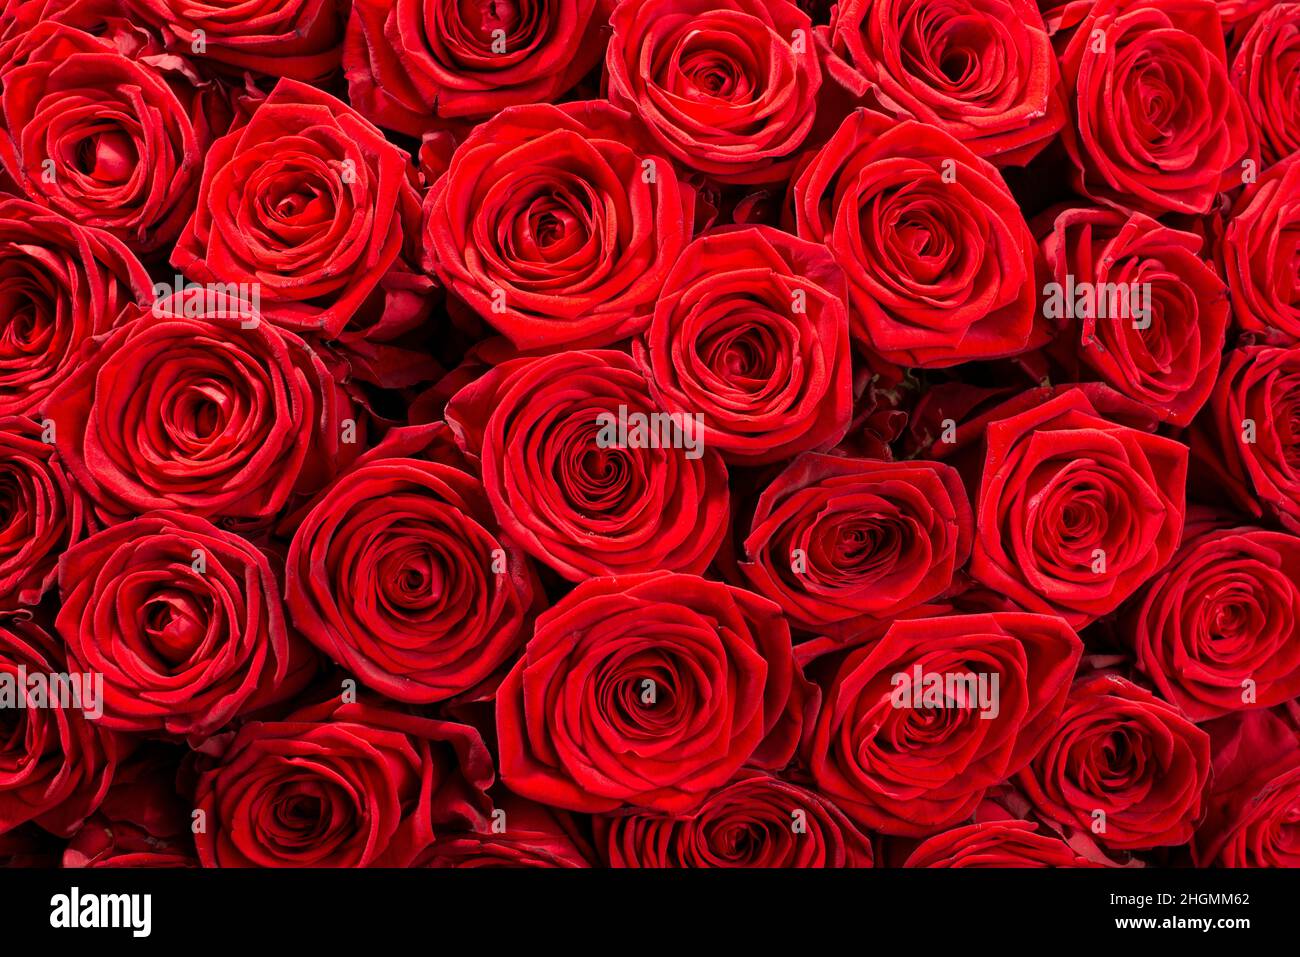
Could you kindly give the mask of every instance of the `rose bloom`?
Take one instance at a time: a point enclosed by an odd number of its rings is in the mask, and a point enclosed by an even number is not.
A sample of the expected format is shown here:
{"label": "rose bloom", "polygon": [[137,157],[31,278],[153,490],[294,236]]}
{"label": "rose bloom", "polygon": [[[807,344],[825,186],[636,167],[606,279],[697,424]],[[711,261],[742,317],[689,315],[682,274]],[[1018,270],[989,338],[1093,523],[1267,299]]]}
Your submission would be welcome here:
{"label": "rose bloom", "polygon": [[1277,163],[1237,198],[1220,248],[1224,272],[1231,292],[1235,320],[1246,331],[1259,334],[1278,345],[1300,344],[1300,159],[1299,155]]}
{"label": "rose bloom", "polygon": [[371,687],[398,701],[430,703],[466,692],[488,679],[522,645],[529,616],[542,592],[526,556],[512,544],[502,541],[487,497],[479,480],[452,466],[415,457],[434,428],[397,429],[317,498],[298,524],[288,555],[285,594],[295,626],[312,642]]}
{"label": "rose bloom", "polygon": [[919,120],[948,132],[981,156],[1000,165],[1025,165],[1050,142],[1067,120],[1056,56],[1037,7],[1029,0],[843,0],[835,6],[829,27],[817,28],[818,40],[827,49],[826,73],[873,109],[899,117]]}
{"label": "rose bloom", "polygon": [[1236,51],[1232,72],[1233,80],[1259,130],[1262,160],[1266,166],[1277,162],[1300,149],[1300,28],[1300,3],[1280,3],[1264,10],[1249,28]]}
{"label": "rose bloom", "polygon": [[[1082,651],[1082,642],[1061,618],[1019,613],[993,613],[895,621],[878,640],[814,663],[825,695],[815,724],[803,737],[803,758],[821,793],[863,826],[886,834],[919,837],[956,825],[972,813],[988,789],[1024,767],[1053,730]],[[992,700],[986,709],[978,701],[947,697],[929,704],[913,683],[918,668],[924,679],[983,675]]]}
{"label": "rose bloom", "polygon": [[1132,643],[1139,668],[1150,677],[1163,697],[1177,705],[1197,723],[1240,710],[1273,707],[1300,694],[1300,537],[1269,530],[1204,519],[1189,524],[1181,548],[1164,571],[1151,581],[1140,603],[1132,608],[1124,633]]}
{"label": "rose bloom", "polygon": [[1018,780],[1039,815],[1064,827],[1092,834],[1097,842],[1114,849],[1136,850],[1184,844],[1189,840],[1204,811],[1203,795],[1210,773],[1209,735],[1194,725],[1174,706],[1116,675],[1098,673],[1077,679],[1053,733]]}
{"label": "rose bloom", "polygon": [[0,341],[0,415],[38,414],[47,395],[73,371],[82,343],[107,331],[130,302],[146,302],[152,297],[149,274],[124,244],[107,232],[82,226],[34,203],[14,198],[0,198],[0,308],[8,321]]}
{"label": "rose bloom", "polygon": [[902,865],[907,868],[1068,868],[1097,866],[1073,851],[1063,840],[1040,830],[1038,825],[1028,820],[998,820],[965,825],[937,834],[918,845]]}
{"label": "rose bloom", "polygon": [[[663,415],[652,402],[644,378],[626,353],[600,350],[505,361],[456,393],[447,406],[446,417],[463,449],[481,464],[483,485],[504,534],[537,559],[571,580],[660,569],[702,573],[715,555],[726,530],[729,503],[726,469],[716,451],[704,445],[698,430],[677,437],[696,448],[643,447],[631,439],[632,416]],[[629,425],[628,443],[607,434],[623,409]]]}
{"label": "rose bloom", "polygon": [[554,101],[569,90],[599,62],[604,47],[610,0],[540,0],[519,4],[420,3],[415,0],[353,0],[343,53],[350,103],[379,126],[417,137],[447,120],[490,117],[512,105]]}
{"label": "rose bloom", "polygon": [[[1069,296],[1070,284],[1091,283],[1095,301],[1087,315],[1079,315],[1076,292],[1073,315],[1052,351],[1071,379],[1097,377],[1121,393],[1152,407],[1164,420],[1185,427],[1208,398],[1217,374],[1229,316],[1228,291],[1211,267],[1200,258],[1202,239],[1194,234],[1169,228],[1142,214],[1128,214],[1105,209],[1072,208],[1059,211],[1041,239],[1046,271],[1040,278],[1059,287],[1062,299]],[[1119,289],[1118,300],[1104,291],[1109,286]]]}
{"label": "rose bloom", "polygon": [[[72,835],[105,798],[119,760],[128,748],[123,739],[87,717],[82,707],[63,708],[57,691],[41,706],[9,707],[0,710],[0,835],[30,821],[64,838]],[[7,676],[5,683],[17,693],[28,693],[20,683],[20,668],[29,678],[69,673],[61,645],[25,612],[0,612],[0,673]],[[81,700],[85,709],[93,709],[95,702]]]}
{"label": "rose bloom", "polygon": [[257,518],[275,515],[295,492],[314,492],[355,452],[357,445],[343,443],[343,421],[350,421],[350,406],[319,359],[297,337],[256,318],[247,303],[220,296],[186,293],[159,302],[157,312],[142,307],[104,338],[47,403],[47,418],[54,423],[57,449],[67,469],[107,518],[171,507],[205,517]]}
{"label": "rose bloom", "polygon": [[848,429],[852,408],[852,375],[844,276],[825,248],[763,226],[720,230],[700,238],[687,247],[669,276],[646,335],[634,344],[634,353],[658,402],[666,411],[704,415],[704,442],[738,465],[756,465],[779,461],[806,449],[828,450]]}
{"label": "rose bloom", "polygon": [[601,100],[554,106],[540,104],[509,108],[476,128],[456,150],[446,173],[434,183],[425,200],[426,264],[449,290],[451,309],[468,310],[523,349],[609,344],[645,329],[668,272],[692,235],[696,196],[652,145],[630,115]]}
{"label": "rose bloom", "polygon": [[1060,62],[1074,120],[1063,128],[1065,145],[1076,168],[1076,187],[1086,195],[1125,208],[1157,215],[1167,212],[1208,213],[1218,193],[1242,183],[1243,162],[1254,154],[1249,116],[1228,75],[1222,23],[1213,0],[1163,0],[1158,4],[1137,0],[1098,0],[1069,40]]}
{"label": "rose bloom", "polygon": [[1295,868],[1300,865],[1300,842],[1296,824],[1300,816],[1300,743],[1295,729],[1273,713],[1258,711],[1234,716],[1208,725],[1213,749],[1213,781],[1207,797],[1208,812],[1195,837],[1194,850],[1197,867]]}
{"label": "rose bloom", "polygon": [[160,31],[168,49],[202,62],[221,65],[236,72],[244,70],[307,81],[322,81],[338,68],[344,21],[335,0],[256,0],[252,3],[224,0],[200,5],[184,0],[124,0],[132,16]]}
{"label": "rose bloom", "polygon": [[1208,406],[1195,424],[1191,442],[1192,458],[1199,475],[1218,485],[1244,513],[1259,518],[1268,514],[1294,533],[1300,534],[1300,349],[1250,346],[1229,352]]}
{"label": "rose bloom", "polygon": [[73,836],[63,852],[62,865],[66,868],[122,867],[147,868],[198,867],[193,845],[190,810],[177,793],[175,757],[165,749],[139,751],[118,768],[104,801]]}
{"label": "rose bloom", "polygon": [[436,836],[436,840],[413,866],[436,868],[586,868],[592,866],[593,851],[584,839],[577,835],[575,822],[571,815],[517,797],[501,790],[491,825],[483,831],[452,832]]}
{"label": "rose bloom", "polygon": [[280,689],[290,672],[291,650],[279,598],[280,588],[266,556],[245,539],[182,512],[159,511],[119,524],[89,537],[59,557],[60,606],[55,623],[73,669],[104,676],[103,726],[119,730],[158,733],[202,739],[242,715],[296,688]]}
{"label": "rose bloom", "polygon": [[192,71],[181,63],[173,68],[156,67],[122,53],[109,41],[46,19],[18,37],[0,68],[0,164],[22,194],[84,226],[107,230],[139,254],[153,254],[173,244],[194,205],[200,167],[214,131],[204,113],[217,117],[217,131],[225,124],[212,105],[195,90]]}
{"label": "rose bloom", "polygon": [[1171,559],[1183,529],[1188,454],[1185,445],[1104,419],[1083,391],[1072,388],[1043,403],[997,418],[987,426],[976,508],[976,532],[970,568],[971,578],[1027,609],[1062,616],[1079,628],[1114,610]]}
{"label": "rose bloom", "polygon": [[678,0],[666,7],[655,0],[622,0],[611,15],[612,35],[605,55],[610,102],[641,116],[660,147],[683,165],[725,183],[776,183],[786,178],[814,124],[821,73],[808,16],[789,0]]}
{"label": "rose bloom", "polygon": [[339,338],[346,326],[366,328],[365,340],[387,341],[418,326],[427,314],[429,282],[416,272],[419,203],[410,156],[386,141],[379,131],[343,102],[297,81],[282,79],[244,127],[218,140],[206,156],[197,208],[171,256],[171,264],[198,283],[257,284],[261,314],[271,323],[298,331],[314,331],[330,338]]}
{"label": "rose bloom", "polygon": [[794,225],[799,237],[826,244],[849,278],[853,337],[891,363],[932,368],[1015,354],[1028,349],[1036,311],[1032,238],[1021,211],[997,171],[948,134],[929,126],[860,110],[847,119],[791,184]]}
{"label": "rose bloom", "polygon": [[710,795],[697,810],[678,816],[632,810],[594,819],[599,842],[611,868],[871,868],[874,857],[869,839],[834,805],[811,790],[755,769],[745,769],[729,784]]}
{"label": "rose bloom", "polygon": [[90,523],[89,506],[79,488],[70,479],[52,444],[43,441],[44,429],[32,420],[18,417],[0,417],[0,600],[5,604],[36,605],[54,580],[59,554],[86,534]]}
{"label": "rose bloom", "polygon": [[748,762],[767,767],[783,767],[792,756],[812,691],[794,663],[789,629],[776,606],[745,591],[693,576],[663,572],[586,580],[539,617],[533,637],[496,695],[496,713],[502,782],[515,793],[552,806],[595,814],[630,805],[673,813],[689,812]]}
{"label": "rose bloom", "polygon": [[809,453],[797,458],[763,490],[741,546],[738,567],[746,586],[778,603],[796,628],[825,634],[855,631],[864,618],[884,620],[943,594],[969,555],[973,528],[972,512],[958,473],[946,464],[922,461],[886,462]]}
{"label": "rose bloom", "polygon": [[491,807],[485,792],[493,778],[492,760],[477,731],[469,726],[406,714],[363,702],[342,705],[333,700],[301,709],[283,720],[249,722],[236,731],[209,740],[195,756],[195,809],[204,813],[206,828],[195,835],[198,856],[204,867],[405,867],[434,842],[436,832],[483,826]]}

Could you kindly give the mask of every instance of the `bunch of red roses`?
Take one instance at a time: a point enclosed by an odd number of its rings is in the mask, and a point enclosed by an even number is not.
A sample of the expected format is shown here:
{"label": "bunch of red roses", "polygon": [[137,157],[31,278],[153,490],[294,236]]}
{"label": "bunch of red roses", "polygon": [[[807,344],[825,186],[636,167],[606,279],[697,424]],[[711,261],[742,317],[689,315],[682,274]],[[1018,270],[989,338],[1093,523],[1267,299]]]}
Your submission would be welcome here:
{"label": "bunch of red roses", "polygon": [[1300,864],[1300,2],[1227,0],[404,0],[5,0],[0,6],[0,797],[0,857],[12,864],[246,866],[1271,866]]}

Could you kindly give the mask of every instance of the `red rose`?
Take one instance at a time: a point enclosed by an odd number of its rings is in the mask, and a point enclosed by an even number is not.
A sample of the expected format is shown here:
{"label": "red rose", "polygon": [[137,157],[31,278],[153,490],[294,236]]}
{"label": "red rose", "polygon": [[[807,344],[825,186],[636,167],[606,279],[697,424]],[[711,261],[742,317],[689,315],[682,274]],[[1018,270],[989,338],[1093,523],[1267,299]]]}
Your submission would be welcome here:
{"label": "red rose", "polygon": [[1267,167],[1300,150],[1300,29],[1300,4],[1280,3],[1265,9],[1249,29],[1237,50],[1232,69],[1233,80],[1259,130],[1262,160]]}
{"label": "red rose", "polygon": [[290,651],[276,579],[266,557],[252,544],[201,519],[176,511],[155,513],[110,527],[65,552],[60,558],[59,579],[62,602],[55,625],[67,645],[70,668],[104,675],[103,725],[113,729],[203,738],[275,696],[290,672]]}
{"label": "red rose", "polygon": [[0,306],[9,320],[5,335],[0,338],[0,415],[40,413],[43,401],[74,369],[82,343],[108,330],[128,303],[150,301],[151,285],[147,272],[125,245],[108,233],[80,226],[34,203],[14,198],[0,198]]}
{"label": "red rose", "polygon": [[297,81],[282,79],[244,127],[216,141],[206,157],[197,209],[172,253],[171,264],[199,283],[248,285],[264,318],[287,329],[317,332],[332,339],[359,330],[359,349],[372,342],[387,342],[419,325],[427,315],[429,282],[416,272],[419,203],[410,156],[386,141],[379,131],[343,102]]}
{"label": "red rose", "polygon": [[1233,312],[1238,324],[1249,332],[1260,333],[1281,345],[1300,344],[1300,255],[1300,155],[1276,164],[1236,200],[1221,247],[1223,265],[1233,301]]}
{"label": "red rose", "polygon": [[1213,782],[1208,797],[1208,813],[1194,840],[1195,859],[1199,867],[1300,867],[1300,857],[1295,840],[1296,809],[1300,804],[1300,738],[1295,729],[1271,712],[1253,712],[1234,716],[1209,725],[1213,752]]}
{"label": "red rose", "polygon": [[682,428],[657,428],[669,419],[652,404],[645,381],[629,355],[611,351],[588,351],[505,361],[457,393],[447,407],[447,420],[465,450],[481,463],[483,483],[502,529],[511,540],[570,580],[660,569],[702,573],[720,546],[728,515],[727,472],[716,451],[702,445],[702,432],[689,420],[676,420]]}
{"label": "red rose", "polygon": [[203,814],[204,827],[196,832],[197,853],[204,867],[406,867],[433,842],[436,828],[467,829],[483,825],[490,807],[485,791],[493,779],[492,761],[477,731],[468,726],[405,714],[365,703],[341,704],[332,701],[308,707],[280,721],[250,722],[237,731],[212,739],[197,753],[195,808]]}
{"label": "red rose", "polygon": [[542,0],[529,4],[426,4],[410,0],[353,0],[343,55],[351,103],[380,126],[416,137],[450,119],[487,118],[512,105],[554,101],[577,84],[600,60],[610,0]]}
{"label": "red rose", "polygon": [[716,231],[693,242],[670,273],[650,327],[633,348],[658,403],[667,411],[703,415],[705,442],[730,462],[748,466],[775,462],[807,449],[826,450],[841,439],[849,426],[853,398],[844,276],[823,247],[804,242],[768,226]]}
{"label": "red rose", "polygon": [[212,133],[191,69],[178,59],[156,67],[123,54],[110,41],[46,20],[20,36],[0,69],[0,166],[25,195],[82,225],[107,230],[139,253],[153,253],[173,243],[194,205],[200,165]]}
{"label": "red rose", "polygon": [[575,833],[574,821],[569,815],[516,797],[503,790],[499,806],[494,810],[492,823],[482,832],[455,832],[439,836],[414,866],[438,868],[590,868],[593,853],[587,843]]}
{"label": "red rose", "polygon": [[426,262],[448,288],[455,304],[471,311],[522,349],[608,344],[643,330],[665,278],[692,234],[695,192],[677,178],[670,162],[656,155],[629,115],[600,100],[556,107],[537,105],[509,108],[476,129],[454,153],[448,171],[430,188],[425,207]]}
{"label": "red rose", "polygon": [[888,834],[922,837],[959,823],[975,809],[987,789],[1022,769],[1052,732],[1083,649],[1076,633],[1060,618],[1014,612],[895,621],[880,639],[817,664],[826,693],[815,725],[804,735],[803,756],[821,793],[862,825]]}
{"label": "red rose", "polygon": [[885,620],[941,595],[952,583],[954,575],[969,555],[973,526],[971,509],[957,472],[945,464],[921,461],[885,462],[808,453],[799,457],[770,482],[760,496],[737,564],[749,588],[779,604],[794,626],[807,631],[839,634],[861,629],[864,619]]}
{"label": "red rose", "polygon": [[62,863],[65,868],[96,867],[198,867],[191,832],[192,821],[189,810],[176,792],[176,768],[174,759],[165,751],[154,751],[136,755],[119,767],[103,803],[72,837],[63,852]]}
{"label": "red rose", "polygon": [[1037,8],[1030,0],[972,0],[960,4],[943,0],[843,0],[835,6],[830,26],[817,28],[819,41],[827,48],[827,73],[871,107],[898,117],[919,120],[950,133],[981,156],[1000,165],[1023,165],[1040,152],[1063,126],[1067,118],[1055,53]]}
{"label": "red rose", "polygon": [[1216,482],[1241,509],[1256,518],[1271,515],[1290,531],[1300,534],[1300,348],[1287,349],[1253,346],[1229,352],[1210,401],[1192,432],[1192,457],[1200,474]]}
{"label": "red rose", "polygon": [[1038,831],[1038,825],[1026,820],[1001,820],[964,825],[936,835],[919,844],[902,865],[907,868],[1053,868],[1097,866],[1075,853],[1063,840]]}
{"label": "red rose", "polygon": [[[0,699],[7,729],[0,743],[0,835],[30,820],[59,836],[69,837],[105,798],[120,756],[127,749],[123,740],[91,719],[98,704],[94,690],[78,684],[80,700],[55,691],[54,681],[60,677],[80,679],[80,675],[71,675],[58,643],[25,613],[0,614]],[[18,695],[27,703],[18,707]]]}
{"label": "red rose", "polygon": [[1150,583],[1140,604],[1133,609],[1125,633],[1130,637],[1139,668],[1150,678],[1164,698],[1179,706],[1190,719],[1199,722],[1244,709],[1273,707],[1300,694],[1300,537],[1263,529],[1218,522],[1189,526],[1181,548],[1167,568]]}
{"label": "red rose", "polygon": [[208,293],[189,292],[158,302],[152,310],[142,309],[100,340],[47,404],[47,417],[55,426],[56,446],[67,468],[102,513],[111,518],[162,508],[174,508],[206,517],[257,518],[275,515],[294,493],[317,490],[357,447],[344,441],[350,408],[319,360],[297,337],[258,319],[247,303]]}
{"label": "red rose", "polygon": [[698,809],[679,817],[634,810],[595,819],[597,834],[611,868],[871,868],[873,855],[870,842],[837,807],[813,791],[756,770],[742,770],[734,781],[712,794]]}
{"label": "red rose", "polygon": [[1229,80],[1221,19],[1213,0],[1098,0],[1069,41],[1060,63],[1075,121],[1064,128],[1064,141],[1076,169],[1076,187],[1090,197],[1157,216],[1165,212],[1208,213],[1217,193],[1242,183],[1243,162],[1253,154],[1252,134],[1244,104]]}
{"label": "red rose", "polygon": [[860,110],[847,119],[791,184],[795,226],[800,237],[826,243],[849,278],[853,336],[891,363],[933,368],[1015,354],[1028,348],[1037,303],[1033,281],[1033,241],[1020,209],[995,169],[949,135],[932,127]]}
{"label": "red rose", "polygon": [[1188,454],[1185,445],[1103,419],[1083,391],[1072,388],[1043,403],[991,422],[987,427],[982,471],[979,475],[975,541],[970,566],[970,577],[1028,610],[1061,615],[1078,628],[1114,610],[1169,560],[1177,547],[1183,528]]}
{"label": "red rose", "polygon": [[1090,833],[1096,841],[1111,848],[1132,850],[1187,843],[1204,811],[1203,795],[1210,773],[1210,742],[1207,734],[1187,720],[1177,708],[1117,675],[1096,674],[1077,680],[1053,733],[1018,780],[1039,814],[1065,828]]}
{"label": "red rose", "polygon": [[244,70],[307,81],[323,80],[338,68],[344,23],[337,0],[256,0],[252,3],[216,3],[200,5],[183,0],[125,0],[132,14],[162,32],[166,46],[199,62],[219,64],[237,71]]}
{"label": "red rose", "polygon": [[88,504],[77,486],[71,482],[51,443],[42,440],[47,434],[41,425],[20,417],[0,417],[0,601],[5,604],[36,605],[47,588],[53,583],[60,552],[79,540],[86,532],[90,520]]}
{"label": "red rose", "polygon": [[677,813],[696,807],[747,762],[782,767],[794,751],[809,689],[792,656],[789,630],[775,605],[744,591],[689,575],[657,573],[587,580],[541,615],[523,656],[498,690],[496,709],[502,781],[514,792],[552,806],[587,812],[605,812],[629,805]]}
{"label": "red rose", "polygon": [[1047,271],[1044,277],[1045,313],[1048,319],[1070,318],[1053,351],[1072,379],[1098,377],[1117,391],[1153,408],[1160,416],[1176,425],[1187,425],[1207,399],[1218,371],[1229,315],[1228,292],[1214,270],[1199,258],[1203,241],[1196,235],[1167,227],[1140,213],[1127,214],[1105,209],[1071,208],[1058,212],[1041,242]]}
{"label": "red rose", "polygon": [[375,690],[399,701],[431,703],[469,691],[489,679],[523,643],[528,617],[541,588],[525,555],[502,539],[481,482],[455,467],[415,457],[430,428],[397,430],[315,500],[296,530],[287,560],[286,600],[295,624],[307,638]]}
{"label": "red rose", "polygon": [[726,183],[772,183],[786,178],[814,123],[816,95],[822,81],[809,18],[788,0],[677,0],[667,8],[654,0],[621,0],[611,16],[612,35],[605,57],[611,103],[640,115],[663,150],[684,165]]}

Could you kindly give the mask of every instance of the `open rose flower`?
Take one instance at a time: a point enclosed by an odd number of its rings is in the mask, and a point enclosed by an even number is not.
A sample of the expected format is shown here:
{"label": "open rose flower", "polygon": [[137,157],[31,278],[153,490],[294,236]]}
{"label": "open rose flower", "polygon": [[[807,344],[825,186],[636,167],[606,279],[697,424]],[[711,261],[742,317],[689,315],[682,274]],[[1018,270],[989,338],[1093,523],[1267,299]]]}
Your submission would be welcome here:
{"label": "open rose flower", "polygon": [[870,840],[835,806],[815,792],[758,770],[742,770],[734,781],[714,793],[697,810],[677,816],[634,810],[595,819],[600,844],[612,868],[860,868],[872,866],[873,856]]}
{"label": "open rose flower", "polygon": [[437,836],[435,842],[412,866],[434,868],[586,868],[592,866],[594,852],[579,834],[573,816],[517,797],[502,790],[491,823],[482,831],[455,831]]}
{"label": "open rose flower", "polygon": [[704,445],[694,419],[671,419],[653,405],[645,380],[630,357],[619,351],[584,351],[503,362],[458,392],[447,406],[447,420],[468,453],[481,462],[483,484],[503,531],[522,548],[570,580],[660,569],[701,573],[709,565],[725,533],[729,503],[726,469],[716,451]]}
{"label": "open rose flower", "polygon": [[998,820],[964,825],[936,835],[919,844],[902,865],[907,868],[1066,868],[1095,866],[1074,851],[1061,839],[1045,832],[1035,823],[1025,820]]}
{"label": "open rose flower", "polygon": [[467,691],[488,679],[522,644],[530,610],[541,588],[524,553],[503,540],[479,480],[452,466],[413,457],[428,428],[397,431],[314,501],[310,511],[297,526],[287,560],[286,600],[295,624],[307,638],[375,690],[399,701],[432,703]]}
{"label": "open rose flower", "polygon": [[0,417],[0,606],[35,605],[54,580],[60,553],[83,537],[90,525],[89,505],[78,487],[70,480],[42,425],[21,417]]}
{"label": "open rose flower", "polygon": [[1066,829],[1090,834],[1095,841],[1110,848],[1132,850],[1187,843],[1204,811],[1204,792],[1210,773],[1210,738],[1177,708],[1117,675],[1101,673],[1078,679],[1071,691],[1057,726],[1030,765],[1018,778],[1038,814]]}
{"label": "open rose flower", "polygon": [[1261,335],[1278,344],[1300,344],[1300,154],[1272,167],[1242,193],[1234,204],[1221,247],[1223,266],[1232,297],[1234,318],[1243,329]]}
{"label": "open rose flower", "polygon": [[1114,610],[1172,557],[1181,537],[1184,519],[1188,453],[1185,445],[1104,419],[1083,391],[1072,388],[1043,403],[988,424],[976,509],[976,533],[970,568],[972,578],[1029,610],[1061,615],[1079,628]]}
{"label": "open rose flower", "polygon": [[959,823],[973,811],[988,789],[1024,767],[1053,730],[1082,652],[1082,642],[1061,618],[1016,612],[895,621],[880,639],[816,663],[825,694],[817,720],[803,740],[803,756],[820,792],[863,826],[888,834],[921,837]]}
{"label": "open rose flower", "polygon": [[610,102],[638,114],[667,153],[686,166],[726,183],[765,183],[783,180],[788,174],[815,121],[816,95],[823,81],[808,16],[790,0],[678,0],[667,7],[654,0],[622,0],[611,15],[612,34],[606,56]]}
{"label": "open rose flower", "polygon": [[320,487],[357,447],[343,442],[344,422],[350,420],[349,406],[320,361],[297,337],[259,319],[246,302],[202,291],[176,295],[135,313],[100,341],[47,404],[46,418],[53,424],[56,446],[66,467],[103,515],[113,518],[171,507],[206,517],[263,518],[275,514],[296,491],[308,493]]}
{"label": "open rose flower", "polygon": [[933,127],[860,109],[847,119],[791,184],[795,227],[800,237],[827,244],[849,279],[853,336],[886,360],[902,365],[934,367],[1016,354],[1028,348],[1036,311],[1032,237],[1020,209],[996,170],[947,133]]}
{"label": "open rose flower", "polygon": [[489,117],[512,105],[554,101],[572,87],[600,61],[611,0],[525,0],[519,3],[460,3],[448,0],[426,3],[415,0],[353,0],[343,56],[351,103],[381,127],[417,137],[451,119]]}
{"label": "open rose flower", "polygon": [[1167,227],[1140,213],[1128,214],[1105,209],[1071,208],[1058,212],[1043,238],[1045,314],[1048,319],[1068,319],[1053,352],[1074,380],[1097,377],[1119,392],[1149,406],[1175,425],[1187,425],[1209,396],[1217,374],[1230,312],[1226,287],[1200,255],[1203,241],[1196,235]]}
{"label": "open rose flower", "polygon": [[285,328],[338,338],[349,323],[366,329],[365,339],[386,342],[420,324],[427,313],[428,280],[416,272],[419,203],[410,156],[386,141],[379,131],[343,102],[298,81],[281,80],[245,126],[216,141],[206,156],[197,208],[171,256],[171,263],[197,282],[255,288],[262,317]]}
{"label": "open rose flower", "polygon": [[149,274],[122,242],[103,231],[81,226],[36,204],[10,197],[0,200],[0,309],[7,318],[0,340],[0,415],[39,413],[46,397],[75,368],[82,343],[109,330],[128,304],[151,299]]}
{"label": "open rose flower", "polygon": [[659,573],[588,580],[541,615],[523,656],[500,687],[496,707],[502,781],[515,793],[556,807],[599,813],[630,805],[679,814],[697,806],[748,762],[783,766],[794,751],[810,690],[793,659],[789,629],[776,606],[745,591],[693,576]]}
{"label": "open rose flower", "polygon": [[0,835],[30,820],[49,831],[67,838],[104,800],[120,758],[126,751],[125,741],[93,720],[99,705],[92,687],[75,699],[57,694],[38,693],[30,684],[31,678],[69,673],[60,644],[24,613],[0,614],[0,669],[7,695],[28,695],[24,708],[8,703],[0,709]]}
{"label": "open rose flower", "polygon": [[218,0],[200,5],[183,0],[126,0],[126,5],[134,16],[162,33],[167,48],[205,63],[219,64],[237,71],[243,70],[306,81],[323,80],[338,68],[344,21],[337,0],[252,0]]}
{"label": "open rose flower", "polygon": [[867,619],[884,620],[943,594],[969,555],[973,528],[972,512],[958,473],[945,464],[925,461],[886,462],[809,453],[797,458],[763,490],[742,543],[738,566],[748,587],[779,604],[794,626],[823,634],[855,631]]}
{"label": "open rose flower", "polygon": [[1291,531],[1300,534],[1300,347],[1288,349],[1254,346],[1229,352],[1211,398],[1192,435],[1192,457],[1198,473],[1217,483],[1240,509],[1257,518],[1270,515]]}
{"label": "open rose flower", "polygon": [[199,858],[204,867],[406,867],[433,842],[437,829],[472,829],[484,825],[491,806],[484,791],[493,781],[492,760],[477,731],[465,725],[410,715],[365,702],[342,704],[332,701],[305,708],[279,721],[250,722],[236,731],[211,739],[195,756],[195,808],[204,814],[205,829],[195,834]]}
{"label": "open rose flower", "polygon": [[1218,193],[1241,184],[1244,164],[1254,150],[1249,116],[1229,77],[1221,18],[1213,0],[1098,0],[1070,39],[1061,59],[1062,76],[1068,89],[1073,121],[1064,128],[1064,142],[1076,169],[1077,187],[1088,196],[1156,216],[1166,212],[1208,213]]}
{"label": "open rose flower", "polygon": [[1208,813],[1194,840],[1196,864],[1202,867],[1294,868],[1300,865],[1300,771],[1300,738],[1293,727],[1271,712],[1254,712],[1238,715],[1210,725],[1214,773],[1207,799]]}
{"label": "open rose flower", "polygon": [[201,165],[213,133],[191,70],[176,60],[160,69],[122,53],[108,41],[46,19],[24,35],[8,63],[0,63],[0,166],[27,197],[83,225],[107,230],[140,254],[168,249],[193,210]]}
{"label": "open rose flower", "polygon": [[669,161],[657,153],[630,115],[603,102],[511,107],[480,126],[454,151],[448,171],[431,187],[425,204],[427,264],[448,288],[454,304],[466,308],[523,349],[608,344],[643,330],[667,274],[692,235],[696,192],[678,179]]}
{"label": "open rose flower", "polygon": [[1139,668],[1151,678],[1163,697],[1178,706],[1197,723],[1242,709],[1271,707],[1300,695],[1300,537],[1275,531],[1220,522],[1205,522],[1189,527],[1182,546],[1167,568],[1150,583],[1140,604],[1134,608],[1126,633],[1130,635]]}
{"label": "open rose flower", "polygon": [[1233,79],[1260,134],[1262,161],[1266,166],[1275,163],[1300,149],[1300,28],[1300,3],[1279,3],[1266,9],[1250,27],[1237,49],[1233,65]]}
{"label": "open rose flower", "polygon": [[200,739],[222,728],[236,717],[274,699],[290,672],[290,648],[276,580],[266,556],[245,539],[181,512],[155,512],[101,531],[63,554],[59,562],[61,604],[55,625],[67,648],[71,668],[104,676],[103,725],[117,730],[159,733]]}
{"label": "open rose flower", "polygon": [[952,134],[979,155],[1000,165],[1023,165],[1039,153],[1065,124],[1067,116],[1055,54],[1037,6],[1030,0],[840,0],[828,27],[818,28],[818,39],[828,50],[826,69],[829,76],[872,107],[902,118],[918,119]]}
{"label": "open rose flower", "polygon": [[634,351],[658,402],[670,412],[703,415],[705,442],[730,462],[749,466],[778,461],[801,451],[832,447],[847,431],[853,409],[845,278],[824,247],[805,242],[768,226],[716,231],[688,245],[668,278],[649,329]]}

